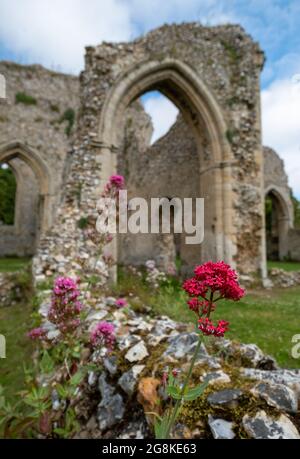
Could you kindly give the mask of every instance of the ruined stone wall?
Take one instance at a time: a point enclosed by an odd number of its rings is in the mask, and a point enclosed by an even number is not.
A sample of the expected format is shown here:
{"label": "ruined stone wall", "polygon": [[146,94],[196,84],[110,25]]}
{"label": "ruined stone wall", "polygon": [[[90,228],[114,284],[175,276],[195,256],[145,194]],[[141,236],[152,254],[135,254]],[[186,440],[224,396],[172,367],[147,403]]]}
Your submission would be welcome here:
{"label": "ruined stone wall", "polygon": [[[146,90],[159,89],[182,109],[184,118],[195,132],[203,132],[203,144],[204,152],[201,167],[202,188],[214,190],[219,200],[209,194],[210,206],[208,235],[211,249],[204,258],[215,254],[235,263],[240,271],[249,272],[265,267],[265,249],[263,245],[263,186],[259,88],[259,79],[263,61],[262,52],[240,26],[203,27],[198,24],[184,24],[171,26],[164,26],[131,43],[113,44],[105,43],[99,46],[87,48],[85,70],[81,76],[81,110],[71,170],[66,184],[67,198],[61,212],[60,226],[42,243],[39,260],[48,258],[47,265],[54,263],[58,252],[65,255],[59,269],[68,270],[75,254],[81,253],[85,257],[91,258],[92,249],[87,247],[76,224],[77,220],[89,214],[96,217],[95,202],[108,177],[116,168],[116,152],[120,146],[117,137],[126,108],[133,100]],[[39,273],[45,272],[46,263],[39,263]]]}
{"label": "ruined stone wall", "polygon": [[291,208],[293,207],[291,199],[291,190],[288,183],[288,177],[285,170],[284,162],[276,152],[272,149],[268,147],[263,147],[264,161],[264,184],[265,192],[267,193],[273,190],[277,190],[280,194],[286,205],[288,210],[292,214]]}
{"label": "ruined stone wall", "polygon": [[[297,242],[295,245],[295,240],[297,240],[297,232],[293,233],[294,219],[294,213],[293,204],[291,198],[291,190],[288,184],[288,178],[285,171],[284,162],[276,152],[270,148],[264,146],[264,178],[265,196],[272,200],[272,215],[271,230],[266,230],[267,246],[267,254],[268,258],[280,259],[282,260],[293,257],[293,253],[297,254]],[[300,243],[300,239],[297,241]]]}
{"label": "ruined stone wall", "polygon": [[[71,138],[76,126],[70,131],[71,136],[66,135],[66,130],[69,125],[68,121],[63,119],[66,110],[71,109],[77,114],[79,105],[79,79],[75,77],[54,72],[37,65],[29,66],[24,66],[9,62],[0,62],[0,72],[6,79],[7,99],[0,99],[0,162],[3,157],[5,162],[16,157],[23,159],[23,149],[28,149],[25,159],[30,162],[30,166],[40,162],[37,166],[37,170],[43,170],[42,174],[35,178],[38,182],[39,194],[45,193],[37,199],[48,201],[44,211],[46,220],[53,223],[56,210],[60,201],[64,186],[63,176],[66,164],[66,158],[71,146]],[[22,228],[8,229],[0,229],[0,256],[6,254],[33,254],[34,240],[32,233],[36,233],[29,225],[35,225],[33,208],[29,214],[32,218],[22,217],[23,224]],[[24,196],[23,202],[20,198],[16,204],[21,208],[15,212],[26,214],[25,209],[28,205]],[[26,180],[31,181],[27,171]],[[44,188],[46,180],[48,188]],[[37,162],[32,156],[37,156]],[[23,186],[19,183],[19,189]],[[40,214],[36,217],[40,219]]]}
{"label": "ruined stone wall", "polygon": [[[150,198],[181,198],[179,199],[200,197],[199,180],[200,169],[199,154],[193,135],[188,126],[179,114],[177,122],[171,128],[168,133],[151,145],[144,143],[140,148],[140,142],[135,140],[141,131],[140,126],[142,118],[140,110],[132,115],[133,122],[130,128],[132,132],[125,131],[125,142],[128,148],[120,150],[118,158],[126,158],[128,174],[125,173],[127,189],[130,197],[138,196],[146,199],[150,207]],[[201,247],[185,244],[186,233],[175,235],[172,231],[171,234],[145,235],[133,235],[129,234],[121,238],[121,242],[119,246],[120,262],[128,264],[142,265],[147,259],[154,259],[159,267],[166,271],[175,269],[176,255],[180,258],[182,274],[190,271],[195,264],[199,262]],[[144,114],[145,123],[148,123],[147,115]]]}

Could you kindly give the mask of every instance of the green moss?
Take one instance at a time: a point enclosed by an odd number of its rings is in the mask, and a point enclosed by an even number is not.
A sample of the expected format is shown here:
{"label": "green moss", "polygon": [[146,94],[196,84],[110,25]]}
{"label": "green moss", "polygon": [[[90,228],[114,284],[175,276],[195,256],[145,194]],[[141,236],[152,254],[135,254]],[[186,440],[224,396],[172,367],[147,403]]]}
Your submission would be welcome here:
{"label": "green moss", "polygon": [[29,95],[24,92],[18,92],[15,97],[15,102],[17,103],[21,103],[25,105],[37,105],[37,101],[34,97]]}
{"label": "green moss", "polygon": [[60,111],[60,109],[58,105],[54,104],[50,104],[50,110],[53,112],[59,113]]}
{"label": "green moss", "polygon": [[221,42],[229,57],[232,62],[232,63],[236,63],[240,58],[241,57],[239,51],[230,43],[224,40],[221,41]]}
{"label": "green moss", "polygon": [[234,142],[234,138],[237,133],[238,132],[234,129],[228,129],[225,134],[227,139],[230,144],[233,144]]}
{"label": "green moss", "polygon": [[59,120],[59,123],[67,122],[67,125],[65,129],[65,132],[67,136],[70,136],[71,132],[75,122],[75,112],[72,108],[68,108],[63,114]]}
{"label": "green moss", "polygon": [[83,229],[87,228],[89,221],[88,217],[82,217],[78,220],[77,225],[78,228],[83,230]]}
{"label": "green moss", "polygon": [[[258,411],[263,410],[272,417],[276,418],[280,416],[280,412],[274,408],[270,407],[265,401],[257,398],[248,392],[245,392],[239,401],[237,407],[213,407],[208,403],[207,398],[209,394],[218,391],[229,388],[228,384],[224,385],[220,385],[216,386],[210,386],[201,397],[192,402],[186,402],[183,407],[180,415],[178,421],[186,425],[192,430],[196,428],[199,424],[203,425],[203,432],[206,438],[211,438],[211,433],[208,424],[208,416],[211,415],[214,417],[226,420],[235,424],[235,428],[234,428],[237,438],[249,438],[243,428],[242,421],[243,417],[247,414],[254,417]],[[245,390],[245,384],[241,387]],[[238,387],[231,385],[231,387]]]}
{"label": "green moss", "polygon": [[233,107],[235,105],[239,103],[239,101],[238,97],[234,96],[228,99],[227,100],[227,104],[229,107]]}

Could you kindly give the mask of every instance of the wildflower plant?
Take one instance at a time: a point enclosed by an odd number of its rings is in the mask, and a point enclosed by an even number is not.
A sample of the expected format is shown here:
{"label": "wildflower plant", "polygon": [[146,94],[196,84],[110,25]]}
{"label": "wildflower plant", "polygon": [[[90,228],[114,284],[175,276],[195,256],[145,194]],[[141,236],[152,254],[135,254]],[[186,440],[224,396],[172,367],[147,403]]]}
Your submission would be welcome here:
{"label": "wildflower plant", "polygon": [[[70,438],[80,427],[76,413],[76,406],[81,403],[81,389],[85,382],[85,378],[88,373],[102,370],[102,357],[113,350],[115,342],[115,328],[112,322],[102,321],[96,324],[89,333],[85,320],[85,306],[82,302],[83,294],[80,289],[80,280],[67,277],[60,277],[55,281],[51,297],[51,302],[47,316],[48,325],[44,324],[28,333],[29,338],[41,344],[36,377],[33,372],[26,371],[26,379],[29,389],[23,392],[22,404],[26,404],[22,409],[22,413],[15,410],[5,402],[0,403],[1,423],[9,425],[8,434],[9,438],[26,432],[26,436],[41,434],[46,437]],[[53,406],[53,397],[55,393],[56,403]],[[91,360],[90,356],[95,354],[97,358]],[[122,298],[122,304],[128,303]],[[28,413],[24,420],[24,412]]]}
{"label": "wildflower plant", "polygon": [[[22,393],[22,399],[17,404],[23,408],[16,410],[5,401],[4,396],[0,396],[0,426],[4,424],[8,437],[24,435],[28,436],[41,434],[45,437],[55,437],[69,438],[78,430],[79,424],[75,409],[81,401],[81,389],[85,383],[85,378],[89,372],[101,370],[102,358],[106,353],[112,351],[115,341],[115,328],[111,321],[103,321],[95,325],[92,331],[87,330],[87,324],[85,320],[87,309],[85,304],[90,296],[91,279],[88,281],[84,292],[80,287],[80,278],[58,277],[55,281],[52,292],[50,304],[46,319],[42,324],[28,333],[28,337],[40,344],[36,371],[26,371],[25,377],[28,384],[28,389]],[[98,254],[93,271],[97,271],[98,266],[114,262],[102,249],[113,239],[110,234],[97,234],[95,226],[92,230],[89,218],[84,233],[98,248]],[[120,176],[111,176],[105,188],[103,194],[112,198],[117,197],[118,192],[124,185],[124,178]],[[120,298],[115,305],[115,309],[124,308],[128,305],[124,298]],[[89,359],[93,353],[97,355],[97,359]],[[54,394],[56,399],[54,410],[53,403]]]}
{"label": "wildflower plant", "polygon": [[195,387],[190,388],[189,385],[195,363],[205,336],[212,336],[216,338],[224,337],[225,333],[229,330],[229,323],[225,320],[220,320],[213,322],[212,315],[217,308],[217,302],[224,299],[235,301],[239,301],[245,294],[245,290],[240,287],[238,280],[237,273],[227,264],[222,261],[218,262],[208,262],[195,268],[193,277],[184,282],[183,288],[188,295],[187,305],[195,314],[195,327],[198,338],[197,344],[187,373],[184,378],[179,377],[179,373],[175,370],[170,373],[164,373],[162,380],[164,386],[167,394],[173,401],[171,406],[162,417],[159,417],[155,424],[155,432],[156,438],[163,439],[168,439],[176,421],[180,413],[180,409],[185,401],[193,401],[202,395],[207,385],[205,382]]}

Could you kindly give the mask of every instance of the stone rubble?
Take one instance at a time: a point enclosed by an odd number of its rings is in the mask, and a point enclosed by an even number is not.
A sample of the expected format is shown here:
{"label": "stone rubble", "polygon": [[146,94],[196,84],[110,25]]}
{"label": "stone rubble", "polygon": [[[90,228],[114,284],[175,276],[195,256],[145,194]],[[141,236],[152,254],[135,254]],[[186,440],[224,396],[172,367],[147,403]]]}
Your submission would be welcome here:
{"label": "stone rubble", "polygon": [[[87,318],[100,319],[104,310],[107,314],[104,319],[113,321],[116,328],[116,341],[114,351],[108,354],[104,348],[88,357],[99,365],[99,369],[89,372],[86,383],[86,391],[83,385],[80,389],[85,399],[85,410],[89,405],[88,401],[91,396],[91,405],[89,418],[83,423],[78,438],[153,438],[154,413],[161,416],[165,405],[170,402],[162,384],[162,375],[167,370],[178,369],[178,378],[187,371],[197,342],[198,337],[191,324],[176,323],[165,317],[154,318],[149,315],[136,313],[130,307],[125,310],[115,310],[115,302],[99,298],[87,313]],[[209,339],[201,346],[196,362],[191,382],[194,386],[207,380],[207,386],[202,396],[193,402],[186,402],[172,434],[174,438],[298,438],[300,385],[300,370],[290,370],[280,369],[274,359],[264,354],[256,345],[239,343],[225,339]],[[60,401],[53,393],[53,410],[58,409]],[[41,311],[45,313],[47,303],[45,299]],[[93,320],[87,320],[86,324],[88,331]],[[49,328],[49,333],[56,333],[55,328]],[[157,342],[153,342],[156,336],[162,338]],[[99,308],[96,304],[106,306]]]}
{"label": "stone rubble", "polygon": [[281,384],[259,383],[254,387],[251,391],[254,395],[262,398],[266,400],[269,405],[273,406],[279,410],[282,410],[291,413],[296,413],[298,409],[298,397],[296,393],[291,389]]}
{"label": "stone rubble", "polygon": [[282,414],[278,419],[268,416],[265,411],[259,411],[254,417],[248,416],[250,415],[245,415],[243,419],[243,425],[246,432],[250,438],[259,439],[300,439],[300,435],[294,424],[290,421],[288,417]]}
{"label": "stone rubble", "polygon": [[210,414],[208,418],[208,423],[212,433],[214,439],[233,439],[235,438],[235,434],[233,429],[234,425],[233,423],[222,419],[214,419]]}

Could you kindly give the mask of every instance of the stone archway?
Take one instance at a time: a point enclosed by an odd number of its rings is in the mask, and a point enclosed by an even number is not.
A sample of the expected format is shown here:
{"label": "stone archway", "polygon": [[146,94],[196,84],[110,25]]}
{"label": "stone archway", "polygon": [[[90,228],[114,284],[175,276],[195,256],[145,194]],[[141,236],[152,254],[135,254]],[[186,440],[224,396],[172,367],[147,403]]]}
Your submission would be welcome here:
{"label": "stone archway", "polygon": [[146,62],[137,67],[135,66],[121,74],[108,93],[101,112],[98,141],[101,146],[102,166],[101,175],[103,182],[111,175],[116,172],[116,152],[120,145],[120,134],[127,107],[136,99],[146,91],[154,89],[158,90],[169,98],[180,109],[183,116],[194,134],[197,145],[201,148],[205,137],[206,143],[206,157],[200,162],[199,177],[199,196],[207,199],[209,203],[206,208],[205,225],[205,236],[208,241],[201,257],[199,251],[199,260],[222,259],[233,265],[233,240],[232,211],[231,168],[233,161],[233,156],[225,135],[226,131],[226,125],[221,111],[211,92],[191,68],[182,62],[172,59],[167,59],[162,62]]}
{"label": "stone archway", "polygon": [[[5,255],[18,253],[28,255],[32,255],[35,251],[37,241],[42,233],[48,230],[51,224],[53,212],[52,193],[52,181],[47,167],[37,153],[29,147],[19,142],[15,142],[0,146],[0,163],[8,163],[13,170],[17,181],[17,190],[15,206],[15,221],[13,227],[4,227],[1,229],[4,239],[8,238],[11,243],[5,249]],[[36,221],[35,230],[33,227],[34,221],[27,223],[23,221],[24,217],[28,217],[23,213],[29,211],[33,212],[32,219]],[[24,183],[25,178],[21,175],[26,172],[26,179],[32,181],[32,190],[28,189],[29,184]],[[36,234],[32,241],[33,233],[28,239],[24,233],[28,230]],[[23,205],[27,206],[35,205],[33,209],[22,209]],[[23,201],[30,198],[30,203]],[[28,196],[22,195],[24,191]],[[30,193],[37,195],[32,197]],[[30,223],[30,228],[27,227]],[[15,237],[15,243],[13,242]]]}
{"label": "stone archway", "polygon": [[293,210],[290,205],[290,202],[286,201],[285,197],[281,192],[279,188],[273,185],[267,188],[265,192],[265,200],[270,206],[266,221],[266,242],[267,258],[271,260],[284,260],[289,254],[289,244],[288,239],[289,231],[293,226]]}
{"label": "stone archway", "polygon": [[[163,26],[130,43],[108,43],[86,48],[85,67],[80,80],[81,101],[80,114],[65,187],[66,191],[64,202],[59,206],[56,226],[41,243],[37,261],[39,273],[55,270],[58,265],[57,257],[64,259],[59,264],[60,272],[66,272],[72,268],[72,260],[77,253],[91,261],[95,254],[95,248],[85,243],[81,228],[75,223],[81,220],[97,218],[96,203],[109,176],[116,171],[117,155],[126,107],[143,93],[150,90],[158,90],[177,105],[194,135],[199,151],[203,150],[202,161],[199,171],[199,196],[206,198],[207,205],[206,222],[206,247],[201,255],[201,259],[224,259],[245,274],[256,272],[266,276],[264,220],[263,169],[261,135],[259,84],[264,58],[260,48],[240,26],[203,27],[198,23]],[[111,251],[117,254],[116,247]]]}

